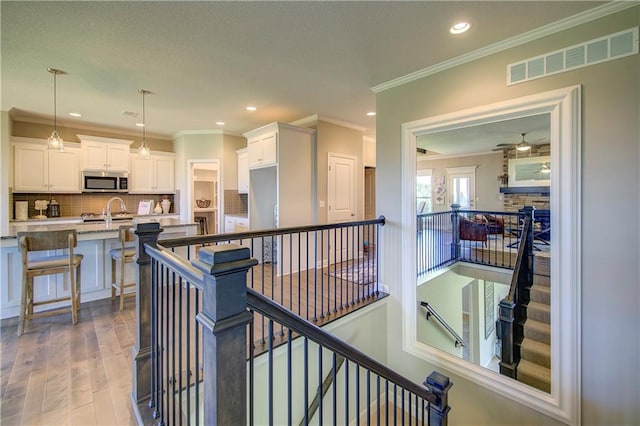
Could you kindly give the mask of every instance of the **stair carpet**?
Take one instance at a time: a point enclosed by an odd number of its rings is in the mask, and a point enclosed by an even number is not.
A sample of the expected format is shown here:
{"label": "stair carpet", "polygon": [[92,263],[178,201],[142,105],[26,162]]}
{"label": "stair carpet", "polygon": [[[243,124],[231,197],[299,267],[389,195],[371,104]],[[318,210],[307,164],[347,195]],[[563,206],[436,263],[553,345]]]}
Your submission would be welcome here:
{"label": "stair carpet", "polygon": [[534,274],[534,282],[530,290],[530,301],[527,307],[527,319],[524,325],[524,336],[521,346],[521,358],[517,371],[517,380],[545,392],[551,392],[551,363],[550,340],[551,336],[550,319],[550,294],[549,259],[537,257],[535,261]]}

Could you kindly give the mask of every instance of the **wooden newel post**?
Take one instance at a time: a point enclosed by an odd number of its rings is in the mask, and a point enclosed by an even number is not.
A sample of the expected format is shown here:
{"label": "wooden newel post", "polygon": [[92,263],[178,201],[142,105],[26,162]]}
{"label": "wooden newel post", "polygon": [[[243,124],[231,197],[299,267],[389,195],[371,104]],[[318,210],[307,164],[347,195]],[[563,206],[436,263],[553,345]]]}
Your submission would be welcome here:
{"label": "wooden newel post", "polygon": [[193,265],[205,274],[203,282],[203,307],[196,319],[203,325],[204,399],[204,425],[215,425],[246,424],[247,405],[246,400],[247,391],[246,382],[247,326],[253,316],[247,309],[246,274],[251,267],[257,264],[257,260],[250,258],[250,252],[248,248],[230,244],[202,248],[199,252],[199,259],[192,261]]}
{"label": "wooden newel post", "polygon": [[426,379],[423,385],[427,387],[432,393],[436,395],[437,399],[436,403],[430,403],[428,408],[429,412],[429,426],[447,426],[448,422],[448,412],[450,411],[450,407],[448,404],[448,391],[453,385],[449,378],[435,371],[433,371]]}
{"label": "wooden newel post", "polygon": [[456,260],[460,258],[460,242],[459,219],[460,205],[455,203],[451,205],[452,213],[451,212],[452,231],[451,256],[452,259]]}
{"label": "wooden newel post", "polygon": [[135,345],[132,349],[133,372],[131,400],[136,405],[150,398],[151,394],[151,280],[152,276],[151,269],[151,259],[144,249],[145,244],[156,245],[159,235],[163,230],[157,222],[135,224],[134,231],[136,237],[136,254],[137,258],[136,279],[136,340]]}
{"label": "wooden newel post", "polygon": [[499,365],[501,374],[511,378],[516,379],[517,371],[517,363],[519,360],[514,350],[515,330],[515,313],[516,305],[513,300],[508,300],[505,298],[499,302],[499,312],[498,331],[501,341],[501,359]]}

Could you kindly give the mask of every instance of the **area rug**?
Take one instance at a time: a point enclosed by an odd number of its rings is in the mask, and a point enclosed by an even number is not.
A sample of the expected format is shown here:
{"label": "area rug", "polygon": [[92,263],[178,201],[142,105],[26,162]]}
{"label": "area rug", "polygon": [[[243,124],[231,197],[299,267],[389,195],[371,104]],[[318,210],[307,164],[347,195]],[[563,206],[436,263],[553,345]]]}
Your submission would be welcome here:
{"label": "area rug", "polygon": [[376,259],[370,259],[356,264],[351,264],[342,268],[330,269],[327,275],[343,280],[361,285],[365,285],[377,282],[377,268]]}

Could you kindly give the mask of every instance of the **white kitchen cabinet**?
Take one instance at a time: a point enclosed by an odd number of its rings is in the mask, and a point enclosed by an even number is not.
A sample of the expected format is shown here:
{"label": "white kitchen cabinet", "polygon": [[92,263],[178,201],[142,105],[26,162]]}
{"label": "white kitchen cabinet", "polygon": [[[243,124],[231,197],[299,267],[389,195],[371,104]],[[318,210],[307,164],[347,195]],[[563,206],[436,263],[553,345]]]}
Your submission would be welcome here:
{"label": "white kitchen cabinet", "polygon": [[277,146],[278,132],[273,131],[260,134],[248,139],[248,168],[252,169],[273,166],[277,164]]}
{"label": "white kitchen cabinet", "polygon": [[225,233],[244,232],[250,232],[250,223],[248,218],[240,216],[234,215],[225,215],[224,230]]}
{"label": "white kitchen cabinet", "polygon": [[83,135],[78,135],[81,141],[82,157],[82,170],[97,170],[129,172],[130,166],[130,146],[134,141]]}
{"label": "white kitchen cabinet", "polygon": [[365,167],[376,167],[376,140],[371,138],[363,138],[363,162]]}
{"label": "white kitchen cabinet", "polygon": [[45,192],[68,193],[81,193],[80,167],[80,149],[74,144],[65,144],[65,151],[49,150],[45,141],[39,140],[31,140],[31,142],[14,142],[14,192]]}
{"label": "white kitchen cabinet", "polygon": [[243,194],[249,194],[249,173],[248,152],[247,148],[245,148],[237,151],[237,173],[238,189],[238,193]]}
{"label": "white kitchen cabinet", "polygon": [[146,193],[144,194],[159,193],[166,194],[175,192],[175,154],[171,153],[153,153],[149,158],[145,158],[137,154],[131,156],[130,193]]}

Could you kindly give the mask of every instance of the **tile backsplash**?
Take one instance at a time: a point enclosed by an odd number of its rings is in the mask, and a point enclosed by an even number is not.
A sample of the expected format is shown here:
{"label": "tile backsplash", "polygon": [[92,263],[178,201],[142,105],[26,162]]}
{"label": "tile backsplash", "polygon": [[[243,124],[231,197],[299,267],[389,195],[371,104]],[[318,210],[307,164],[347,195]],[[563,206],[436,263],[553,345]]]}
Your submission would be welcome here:
{"label": "tile backsplash", "polygon": [[[35,208],[35,200],[49,200],[53,198],[60,204],[60,213],[61,217],[78,217],[83,213],[90,213],[101,214],[106,207],[107,201],[114,196],[122,198],[125,204],[128,213],[136,214],[137,212],[139,201],[152,199],[156,202],[161,201],[163,194],[120,194],[110,193],[100,194],[96,193],[88,194],[40,193],[12,193],[10,197],[10,202],[12,209],[10,216],[13,220],[15,217],[15,201],[28,201],[28,217],[32,218],[40,213]],[[169,194],[168,196],[171,202],[170,213],[179,213],[179,206],[175,205],[175,200],[179,200],[179,195]],[[118,202],[112,202],[111,206],[112,212],[120,212],[120,206]],[[45,210],[42,214],[46,214]]]}
{"label": "tile backsplash", "polygon": [[247,194],[241,194],[236,190],[224,190],[224,210],[225,214],[248,214],[248,198]]}

